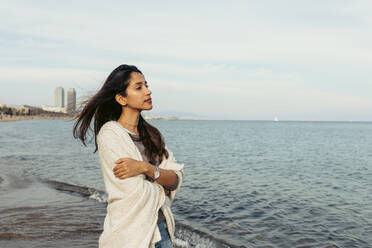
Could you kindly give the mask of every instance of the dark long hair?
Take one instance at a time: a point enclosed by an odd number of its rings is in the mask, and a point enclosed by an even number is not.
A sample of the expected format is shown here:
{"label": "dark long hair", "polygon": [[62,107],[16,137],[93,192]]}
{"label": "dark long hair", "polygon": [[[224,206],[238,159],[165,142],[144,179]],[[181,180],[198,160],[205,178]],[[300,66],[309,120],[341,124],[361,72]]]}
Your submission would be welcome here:
{"label": "dark long hair", "polygon": [[[127,97],[126,90],[129,84],[129,80],[132,72],[142,73],[138,68],[132,65],[127,65],[123,64],[112,71],[104,83],[101,89],[92,97],[83,103],[84,109],[74,118],[78,120],[74,123],[73,136],[80,139],[86,147],[87,135],[88,130],[92,130],[90,125],[93,118],[94,127],[93,130],[94,135],[95,147],[94,153],[98,150],[97,141],[97,135],[104,124],[109,121],[117,121],[121,115],[122,107],[115,99],[117,93]],[[160,164],[164,155],[167,159],[169,155],[165,147],[164,140],[159,130],[147,122],[140,113],[138,123],[138,128],[139,134],[145,148],[145,154],[153,165],[156,163],[156,159]]]}

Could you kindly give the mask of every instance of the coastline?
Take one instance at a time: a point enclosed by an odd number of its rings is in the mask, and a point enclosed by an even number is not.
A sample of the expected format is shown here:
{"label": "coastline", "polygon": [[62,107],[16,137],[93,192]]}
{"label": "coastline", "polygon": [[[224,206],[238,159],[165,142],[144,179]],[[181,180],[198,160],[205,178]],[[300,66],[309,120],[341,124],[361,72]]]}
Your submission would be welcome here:
{"label": "coastline", "polygon": [[62,116],[44,115],[17,115],[19,116],[11,115],[0,115],[0,122],[9,122],[25,120],[34,120],[53,119],[73,119],[73,117],[71,116]]}

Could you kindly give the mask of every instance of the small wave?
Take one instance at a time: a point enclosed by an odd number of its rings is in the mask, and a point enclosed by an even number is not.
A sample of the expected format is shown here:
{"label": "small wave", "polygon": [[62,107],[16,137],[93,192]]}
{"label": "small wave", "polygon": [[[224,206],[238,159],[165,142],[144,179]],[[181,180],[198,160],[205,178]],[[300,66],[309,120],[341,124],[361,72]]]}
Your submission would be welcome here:
{"label": "small wave", "polygon": [[89,197],[90,198],[98,201],[99,202],[107,202],[107,196],[105,192],[93,188],[82,186],[74,185],[63,182],[61,182],[53,180],[45,179],[41,179],[41,181],[47,184],[57,190],[61,191],[65,191],[73,193],[76,193],[85,197]]}
{"label": "small wave", "polygon": [[1,160],[8,160],[23,161],[27,161],[31,160],[31,161],[38,157],[39,156],[33,155],[7,155],[5,156],[0,156]]}
{"label": "small wave", "polygon": [[[211,247],[222,248],[245,248],[247,247],[233,245],[224,240],[215,237],[209,234],[193,228],[190,226],[181,223],[177,223],[176,233],[175,234],[176,238],[175,242],[177,247],[184,248],[207,248]],[[88,197],[95,200],[99,202],[107,202],[107,194],[104,192],[90,187],[74,185],[66,183],[53,180],[45,179],[39,179],[43,182],[57,190],[61,191],[65,191],[81,195],[81,196]]]}
{"label": "small wave", "polygon": [[175,243],[177,247],[188,248],[207,248],[211,247],[222,248],[247,248],[244,246],[238,246],[231,244],[226,241],[222,239],[217,238],[209,234],[193,228],[191,226],[180,223],[176,223],[176,230],[175,234],[176,238]]}
{"label": "small wave", "polygon": [[98,201],[99,202],[103,203],[107,202],[107,194],[103,193],[105,192],[99,191],[94,190],[92,194],[88,197],[90,198]]}

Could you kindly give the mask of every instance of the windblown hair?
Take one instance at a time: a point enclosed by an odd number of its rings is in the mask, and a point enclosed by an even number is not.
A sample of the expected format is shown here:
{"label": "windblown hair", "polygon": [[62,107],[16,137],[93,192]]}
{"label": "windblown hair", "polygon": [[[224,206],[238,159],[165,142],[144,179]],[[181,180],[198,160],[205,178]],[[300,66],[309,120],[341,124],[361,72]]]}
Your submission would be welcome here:
{"label": "windblown hair", "polygon": [[[87,134],[88,130],[92,131],[91,125],[92,119],[94,124],[93,131],[94,135],[95,147],[94,153],[98,150],[97,141],[97,136],[102,126],[109,121],[117,121],[121,115],[122,111],[122,107],[115,99],[116,94],[120,94],[125,97],[127,95],[126,90],[129,84],[130,77],[132,72],[142,73],[138,68],[132,65],[127,65],[123,64],[112,71],[104,83],[101,89],[92,97],[83,103],[83,110],[74,118],[78,120],[74,123],[73,136],[80,139],[85,146],[87,142]],[[148,158],[151,164],[161,163],[164,155],[167,159],[169,155],[165,148],[165,144],[162,136],[159,130],[150,124],[139,114],[138,127],[139,134],[145,148],[145,154]]]}

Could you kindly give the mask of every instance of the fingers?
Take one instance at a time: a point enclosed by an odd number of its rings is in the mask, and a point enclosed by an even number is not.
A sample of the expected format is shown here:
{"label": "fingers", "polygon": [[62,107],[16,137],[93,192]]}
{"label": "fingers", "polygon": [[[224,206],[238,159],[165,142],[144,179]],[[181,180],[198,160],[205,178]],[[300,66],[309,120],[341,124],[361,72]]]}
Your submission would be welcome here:
{"label": "fingers", "polygon": [[130,160],[130,158],[121,158],[117,160],[114,162],[117,164],[119,164],[126,161]]}
{"label": "fingers", "polygon": [[128,177],[128,170],[125,168],[119,168],[119,169],[114,171],[115,178],[116,177],[122,179],[123,179],[127,177]]}
{"label": "fingers", "polygon": [[125,173],[120,173],[116,175],[115,176],[120,179],[124,179],[128,177],[129,176]]}
{"label": "fingers", "polygon": [[134,176],[138,174],[138,166],[135,164],[136,160],[129,158],[121,158],[117,160],[116,159],[115,164],[113,170],[115,177],[120,178],[118,179],[123,179]]}
{"label": "fingers", "polygon": [[123,164],[123,163],[114,167],[113,171],[116,178],[123,179],[133,176],[131,170],[129,169],[127,164]]}
{"label": "fingers", "polygon": [[113,171],[115,175],[116,176],[123,173],[127,173],[128,172],[127,167],[126,165],[117,165],[119,166],[115,166],[115,169],[114,167]]}
{"label": "fingers", "polygon": [[116,173],[120,171],[124,165],[120,164],[118,165],[117,165],[113,168],[113,172]]}
{"label": "fingers", "polygon": [[116,161],[115,162],[116,165],[113,169],[114,172],[118,170],[122,170],[120,169],[126,167],[126,163],[125,162],[129,159],[123,158],[120,159]]}

